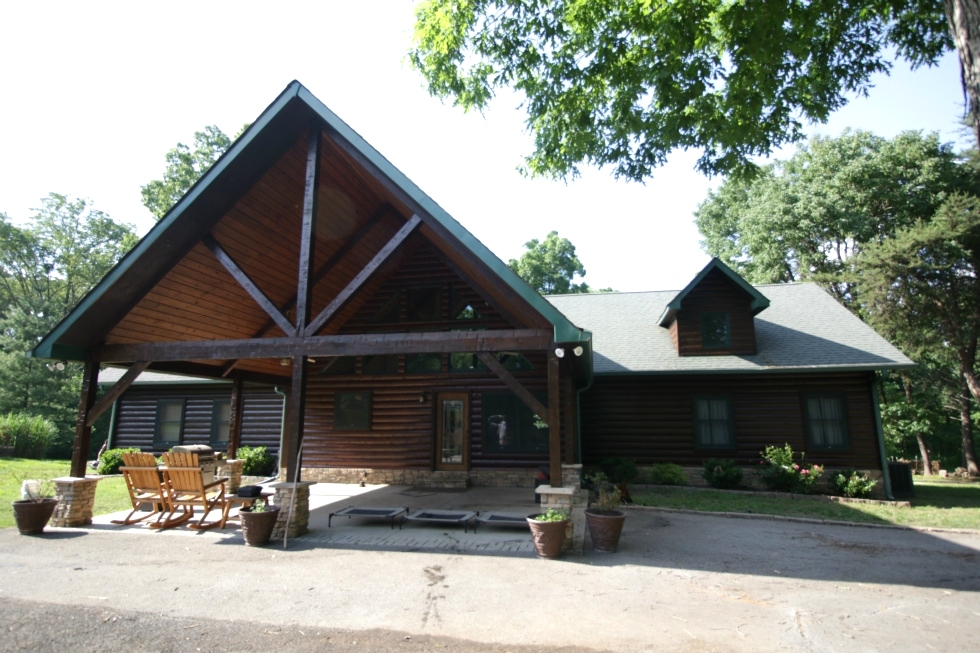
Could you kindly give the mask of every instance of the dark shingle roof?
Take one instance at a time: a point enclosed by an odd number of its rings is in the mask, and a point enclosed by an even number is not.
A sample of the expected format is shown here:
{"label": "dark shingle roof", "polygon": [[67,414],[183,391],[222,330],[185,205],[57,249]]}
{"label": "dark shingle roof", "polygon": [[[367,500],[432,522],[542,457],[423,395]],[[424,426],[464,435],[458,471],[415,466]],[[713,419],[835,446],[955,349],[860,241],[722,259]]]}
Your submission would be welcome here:
{"label": "dark shingle roof", "polygon": [[593,331],[594,374],[735,373],[793,371],[869,370],[907,368],[914,363],[814,283],[754,286],[771,302],[767,309],[755,317],[757,351],[756,355],[678,356],[667,329],[658,325],[658,319],[678,291],[589,294],[552,296],[547,299],[577,326]]}

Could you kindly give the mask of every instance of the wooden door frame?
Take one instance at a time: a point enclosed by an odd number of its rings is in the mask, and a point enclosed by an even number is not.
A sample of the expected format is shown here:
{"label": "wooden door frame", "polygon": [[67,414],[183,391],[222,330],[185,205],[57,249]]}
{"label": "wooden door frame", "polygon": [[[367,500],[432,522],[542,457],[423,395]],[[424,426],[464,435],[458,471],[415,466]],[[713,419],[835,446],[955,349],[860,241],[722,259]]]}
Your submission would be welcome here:
{"label": "wooden door frame", "polygon": [[[434,471],[468,471],[470,462],[470,393],[463,390],[439,391],[435,393],[435,408]],[[463,415],[462,424],[463,428],[462,457],[462,463],[441,463],[443,438],[442,409],[443,400],[463,400]]]}

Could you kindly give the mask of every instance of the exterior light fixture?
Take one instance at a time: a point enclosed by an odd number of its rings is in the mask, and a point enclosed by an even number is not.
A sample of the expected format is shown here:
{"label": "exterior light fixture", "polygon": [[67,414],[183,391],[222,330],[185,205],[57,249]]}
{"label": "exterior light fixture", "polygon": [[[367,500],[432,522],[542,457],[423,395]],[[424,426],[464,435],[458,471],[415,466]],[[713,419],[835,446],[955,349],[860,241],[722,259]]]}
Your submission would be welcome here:
{"label": "exterior light fixture", "polygon": [[555,350],[555,356],[559,358],[563,358],[565,354],[565,350],[561,347],[557,347]]}
{"label": "exterior light fixture", "polygon": [[280,365],[284,367],[288,367],[290,364],[290,359],[286,358],[281,358],[280,361]]}
{"label": "exterior light fixture", "polygon": [[584,350],[582,346],[576,346],[573,350],[573,352],[576,357],[580,357],[583,354]]}

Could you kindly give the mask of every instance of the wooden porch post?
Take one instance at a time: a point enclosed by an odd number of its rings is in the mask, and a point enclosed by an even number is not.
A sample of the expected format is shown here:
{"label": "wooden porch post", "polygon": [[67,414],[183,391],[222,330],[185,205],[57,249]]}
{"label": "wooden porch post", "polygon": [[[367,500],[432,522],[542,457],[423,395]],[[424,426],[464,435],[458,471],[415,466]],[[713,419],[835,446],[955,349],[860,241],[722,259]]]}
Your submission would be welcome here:
{"label": "wooden porch post", "polygon": [[237,450],[240,445],[241,439],[242,418],[244,397],[243,394],[243,380],[240,378],[236,378],[233,386],[230,403],[229,430],[229,435],[227,455],[228,459],[235,459],[237,455]]}
{"label": "wooden porch post", "polygon": [[73,445],[70,475],[77,478],[84,478],[86,474],[86,468],[92,428],[89,422],[89,414],[95,404],[98,387],[98,378],[100,366],[99,362],[95,360],[87,360],[85,364],[75,435]]}
{"label": "wooden porch post", "polygon": [[[319,173],[319,158],[321,143],[321,127],[315,123],[310,126],[307,158],[297,285],[295,325],[297,335],[303,334],[310,320],[314,269],[317,196]],[[298,456],[302,442],[305,416],[305,402],[307,359],[305,355],[293,355],[292,360],[292,380],[289,398],[287,433],[280,459],[285,462],[287,481],[298,482],[300,478],[300,467]]]}
{"label": "wooden porch post", "polygon": [[562,487],[562,471],[560,415],[560,387],[559,360],[554,351],[554,345],[548,348],[547,374],[548,380],[548,405],[549,447],[550,483],[552,487]]}

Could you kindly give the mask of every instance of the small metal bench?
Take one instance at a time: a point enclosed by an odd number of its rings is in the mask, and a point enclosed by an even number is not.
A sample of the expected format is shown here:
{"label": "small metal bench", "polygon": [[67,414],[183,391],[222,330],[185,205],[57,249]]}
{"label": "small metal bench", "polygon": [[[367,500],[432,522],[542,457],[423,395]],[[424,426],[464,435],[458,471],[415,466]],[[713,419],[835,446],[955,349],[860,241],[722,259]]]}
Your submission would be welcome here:
{"label": "small metal bench", "polygon": [[[408,513],[409,507],[367,507],[349,506],[338,511],[330,513],[328,517],[328,528],[331,527],[332,518],[335,516],[360,517],[370,519],[388,519],[392,529],[397,518]],[[398,520],[399,529],[401,529],[403,519]]]}
{"label": "small metal bench", "polygon": [[474,532],[476,532],[477,526],[482,525],[525,529],[529,529],[529,527],[526,516],[506,513],[497,513],[489,512],[477,517],[474,524]]}
{"label": "small metal bench", "polygon": [[479,515],[479,512],[463,511],[441,510],[419,510],[408,515],[406,519],[413,521],[448,524],[463,524],[465,533],[468,527],[468,522]]}

